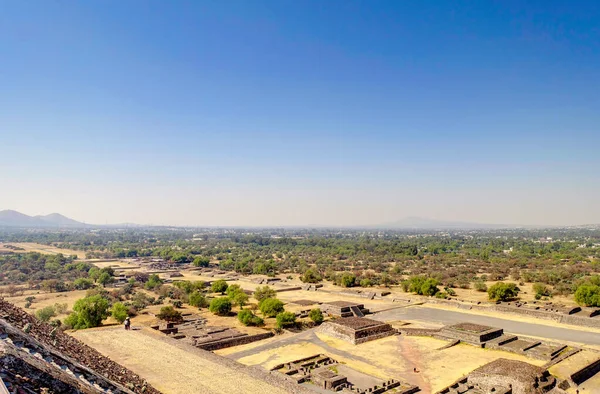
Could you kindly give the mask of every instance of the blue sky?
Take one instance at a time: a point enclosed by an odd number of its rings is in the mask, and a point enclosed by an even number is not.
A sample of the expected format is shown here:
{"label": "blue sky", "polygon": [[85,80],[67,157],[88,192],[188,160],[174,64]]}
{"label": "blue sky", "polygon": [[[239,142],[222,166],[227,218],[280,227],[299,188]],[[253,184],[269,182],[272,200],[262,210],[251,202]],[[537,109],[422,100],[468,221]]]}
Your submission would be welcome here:
{"label": "blue sky", "polygon": [[565,224],[600,222],[600,121],[600,3],[593,1],[397,1],[90,1],[10,1],[0,4],[0,119],[2,187],[0,209],[15,209],[31,214],[59,212],[90,223],[123,222],[194,225],[341,225],[385,223],[409,216],[494,223]]}

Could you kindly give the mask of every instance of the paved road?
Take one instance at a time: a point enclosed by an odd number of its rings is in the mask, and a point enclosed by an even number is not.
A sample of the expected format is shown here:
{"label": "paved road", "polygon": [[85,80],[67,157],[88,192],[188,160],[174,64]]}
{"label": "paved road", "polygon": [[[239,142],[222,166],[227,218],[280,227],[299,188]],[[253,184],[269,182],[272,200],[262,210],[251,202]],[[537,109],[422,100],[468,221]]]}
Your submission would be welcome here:
{"label": "paved road", "polygon": [[382,312],[369,316],[371,318],[382,321],[403,320],[421,320],[438,323],[447,324],[453,324],[461,322],[469,322],[496,327],[503,328],[508,333],[547,338],[551,340],[576,342],[591,345],[600,345],[600,334],[596,333],[559,327],[555,327],[548,325],[522,322],[510,320],[510,318],[499,318],[465,313],[422,306],[416,306],[391,310]]}

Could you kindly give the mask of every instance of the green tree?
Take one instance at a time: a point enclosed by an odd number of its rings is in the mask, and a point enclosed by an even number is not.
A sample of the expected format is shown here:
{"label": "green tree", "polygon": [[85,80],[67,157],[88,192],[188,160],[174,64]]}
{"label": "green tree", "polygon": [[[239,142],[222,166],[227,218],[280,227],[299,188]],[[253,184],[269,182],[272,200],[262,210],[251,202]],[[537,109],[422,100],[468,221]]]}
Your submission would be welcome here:
{"label": "green tree", "polygon": [[507,301],[513,299],[517,297],[520,290],[514,283],[499,282],[488,288],[488,296],[490,300],[497,301]]}
{"label": "green tree", "polygon": [[239,289],[238,289],[233,292],[229,293],[229,288],[228,291],[228,296],[232,302],[242,308],[247,304],[249,297],[241,288]]}
{"label": "green tree", "polygon": [[146,283],[145,284],[145,288],[151,290],[152,290],[161,286],[163,282],[157,274],[154,274],[150,275]]}
{"label": "green tree", "polygon": [[225,280],[221,279],[214,282],[213,281],[211,288],[214,293],[218,293],[225,294],[226,291],[229,286]]}
{"label": "green tree", "polygon": [[345,273],[341,275],[340,285],[343,287],[353,287],[355,284],[356,280],[356,276],[352,273]]}
{"label": "green tree", "polygon": [[319,272],[315,269],[313,268],[308,268],[300,278],[302,282],[307,283],[317,283],[321,281],[322,281],[322,277]]}
{"label": "green tree", "polygon": [[100,285],[105,286],[108,284],[112,283],[114,279],[113,278],[108,272],[102,272],[98,278],[97,281]]}
{"label": "green tree", "polygon": [[578,286],[574,296],[575,300],[578,304],[590,307],[600,307],[600,286],[595,285],[587,283]]}
{"label": "green tree", "polygon": [[76,301],[73,308],[73,312],[65,319],[65,323],[75,329],[82,329],[96,327],[100,325],[102,321],[109,316],[108,309],[109,311],[109,304],[107,300],[97,293],[96,295],[86,297]]}
{"label": "green tree", "polygon": [[291,312],[287,312],[283,311],[285,312],[281,312],[276,315],[276,325],[278,328],[282,328],[294,325],[296,321],[296,315]]}
{"label": "green tree", "polygon": [[324,317],[321,310],[317,308],[310,310],[309,315],[309,317],[314,323],[319,324],[323,322],[324,318]]}
{"label": "green tree", "polygon": [[101,271],[100,269],[96,267],[92,267],[88,272],[88,274],[89,278],[93,280],[95,283],[99,277],[101,273]]}
{"label": "green tree", "polygon": [[263,315],[267,317],[275,317],[279,313],[284,312],[284,306],[283,302],[275,298],[267,298],[259,303],[259,308]]}
{"label": "green tree", "polygon": [[73,283],[73,287],[78,290],[86,290],[94,286],[94,283],[92,279],[84,278],[77,278]]}
{"label": "green tree", "polygon": [[210,312],[217,315],[223,316],[227,316],[231,312],[232,306],[231,301],[226,297],[220,297],[212,300],[209,307]]}
{"label": "green tree", "polygon": [[253,295],[254,297],[259,303],[265,299],[270,298],[275,298],[276,296],[276,291],[268,286],[264,286],[260,287],[260,286],[256,288]]}
{"label": "green tree", "polygon": [[371,287],[373,284],[371,280],[367,278],[365,278],[360,281],[360,286],[363,287]]}
{"label": "green tree", "polygon": [[195,257],[192,263],[195,267],[208,267],[210,262],[210,258],[208,257],[202,256],[198,256],[196,257]]}
{"label": "green tree", "polygon": [[259,317],[255,315],[248,309],[243,309],[238,312],[238,319],[243,325],[248,326],[260,326],[264,324],[264,320]]}
{"label": "green tree", "polygon": [[48,306],[43,308],[36,311],[35,314],[38,319],[44,322],[48,322],[51,318],[56,316],[56,312],[53,306]]}
{"label": "green tree", "polygon": [[204,308],[208,306],[208,302],[206,298],[203,294],[198,291],[196,291],[191,294],[190,294],[188,303],[192,306],[200,308]]}
{"label": "green tree", "polygon": [[111,312],[112,317],[120,323],[124,322],[128,316],[128,308],[122,303],[118,302],[112,305]]}
{"label": "green tree", "polygon": [[161,308],[159,313],[156,315],[159,319],[171,322],[179,322],[183,321],[183,318],[181,312],[177,311],[174,307],[169,305],[170,306],[165,306]]}

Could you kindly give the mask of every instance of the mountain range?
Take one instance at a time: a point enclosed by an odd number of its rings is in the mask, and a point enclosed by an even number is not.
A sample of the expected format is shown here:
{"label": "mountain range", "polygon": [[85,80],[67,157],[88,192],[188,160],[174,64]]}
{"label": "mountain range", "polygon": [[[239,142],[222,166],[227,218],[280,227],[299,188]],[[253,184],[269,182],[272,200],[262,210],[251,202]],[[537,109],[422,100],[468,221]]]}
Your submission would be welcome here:
{"label": "mountain range", "polygon": [[48,215],[41,215],[31,216],[12,210],[4,210],[0,212],[0,227],[50,227],[73,228],[78,228],[85,227],[85,224],[74,220],[57,213],[53,213]]}
{"label": "mountain range", "polygon": [[[101,226],[86,224],[69,218],[58,213],[54,213],[47,215],[30,216],[13,210],[4,210],[0,212],[0,227],[42,228],[73,228],[96,227],[139,227],[139,225],[131,224],[117,224]],[[361,228],[382,229],[404,229],[408,230],[413,229],[438,229],[442,230],[447,229],[498,229],[520,227],[521,226],[494,224],[487,224],[468,222],[436,220],[418,217],[407,217],[400,220],[376,225],[364,226],[356,226]]]}

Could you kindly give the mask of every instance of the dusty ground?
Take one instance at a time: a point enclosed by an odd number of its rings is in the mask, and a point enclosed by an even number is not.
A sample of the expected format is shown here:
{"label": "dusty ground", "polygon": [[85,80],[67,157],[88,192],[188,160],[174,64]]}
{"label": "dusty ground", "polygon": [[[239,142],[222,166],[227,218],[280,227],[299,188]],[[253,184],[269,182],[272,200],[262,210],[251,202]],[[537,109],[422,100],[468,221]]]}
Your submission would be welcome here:
{"label": "dusty ground", "polygon": [[[20,253],[37,252],[43,254],[57,254],[61,253],[66,256],[73,255],[77,255],[79,259],[85,259],[85,252],[67,249],[62,249],[52,246],[34,243],[18,243],[0,243],[0,251],[12,251],[15,253]],[[18,247],[25,249],[16,251],[4,247],[6,244]]]}
{"label": "dusty ground", "polygon": [[138,268],[141,272],[141,267],[137,264],[122,260],[115,261],[97,260],[91,259],[86,261],[94,265],[99,268],[113,267],[114,268],[129,268],[134,269]]}
{"label": "dusty ground", "polygon": [[202,393],[245,394],[285,393],[286,391],[266,383],[259,379],[238,371],[221,363],[216,362],[212,359],[203,357],[199,353],[181,348],[163,340],[160,334],[143,330],[126,331],[119,328],[83,330],[71,334],[75,337],[143,377],[156,388],[162,392],[172,394]]}
{"label": "dusty ground", "polygon": [[[38,291],[27,291],[24,295],[15,297],[5,297],[6,300],[24,309],[34,315],[36,310],[47,306],[51,306],[57,303],[62,304],[66,303],[68,307],[67,313],[57,316],[60,319],[66,317],[69,311],[71,311],[74,304],[78,299],[85,297],[86,290],[75,290],[75,291],[55,293],[46,293]],[[26,301],[24,300],[29,296],[34,296],[35,299],[30,308],[25,308]]]}
{"label": "dusty ground", "polygon": [[[360,372],[382,379],[397,378],[420,386],[424,393],[434,392],[447,386],[474,369],[499,358],[505,358],[524,361],[537,365],[543,365],[543,361],[535,360],[507,352],[480,349],[469,345],[460,345],[444,350],[436,350],[447,344],[445,341],[422,337],[408,337],[396,336],[365,343],[357,346],[319,333],[306,332],[293,337],[279,337],[268,342],[264,341],[257,344],[220,351],[220,353],[248,365],[259,365],[268,369],[280,364],[316,354],[326,354]],[[415,374],[414,367],[420,372]]]}
{"label": "dusty ground", "polygon": [[[600,353],[587,350],[585,350],[570,357],[556,365],[551,367],[548,371],[553,375],[563,379],[567,379],[573,373],[600,358]],[[600,392],[600,373],[599,373],[581,384],[576,388],[571,388],[568,393],[575,393],[578,388],[581,392],[594,393]]]}

